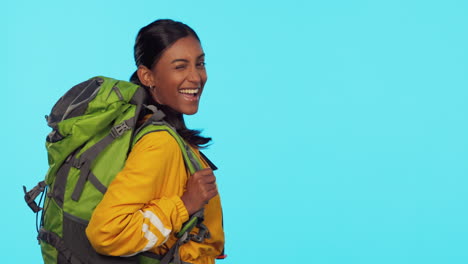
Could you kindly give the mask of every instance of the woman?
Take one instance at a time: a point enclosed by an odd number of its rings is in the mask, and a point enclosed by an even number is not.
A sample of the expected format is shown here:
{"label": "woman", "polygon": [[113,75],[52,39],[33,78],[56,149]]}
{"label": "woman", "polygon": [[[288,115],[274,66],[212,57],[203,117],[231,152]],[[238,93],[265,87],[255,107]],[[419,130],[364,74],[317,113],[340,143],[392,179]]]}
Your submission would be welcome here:
{"label": "woman", "polygon": [[145,87],[153,99],[153,103],[166,114],[165,120],[175,128],[180,136],[185,140],[202,160],[204,168],[191,175],[184,165],[184,160],[176,140],[168,133],[163,131],[146,134],[134,146],[123,169],[116,177],[109,187],[102,201],[95,210],[86,231],[87,236],[95,250],[103,255],[122,256],[131,256],[143,252],[151,252],[163,256],[177,241],[176,235],[192,214],[204,208],[204,225],[208,228],[210,236],[201,243],[190,241],[180,246],[180,256],[182,261],[190,263],[214,263],[216,257],[222,254],[224,243],[221,206],[214,175],[206,160],[201,157],[197,149],[208,143],[211,139],[200,136],[198,131],[187,129],[184,123],[183,114],[193,115],[197,112],[200,98],[207,80],[204,58],[204,53],[197,35],[191,28],[182,23],[169,20],[157,20],[140,30],[135,43],[135,59],[138,69],[132,76],[131,81]]}

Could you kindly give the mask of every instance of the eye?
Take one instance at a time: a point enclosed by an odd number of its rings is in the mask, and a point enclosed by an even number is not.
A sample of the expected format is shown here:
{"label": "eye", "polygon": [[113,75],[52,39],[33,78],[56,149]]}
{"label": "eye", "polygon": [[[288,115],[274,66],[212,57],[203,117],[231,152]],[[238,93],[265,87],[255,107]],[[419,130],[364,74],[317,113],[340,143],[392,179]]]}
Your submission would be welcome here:
{"label": "eye", "polygon": [[176,64],[175,69],[185,69],[186,67],[186,65],[184,64],[179,64],[181,65],[177,65]]}
{"label": "eye", "polygon": [[204,68],[206,64],[205,62],[199,62],[199,64],[198,62],[196,66],[199,68]]}

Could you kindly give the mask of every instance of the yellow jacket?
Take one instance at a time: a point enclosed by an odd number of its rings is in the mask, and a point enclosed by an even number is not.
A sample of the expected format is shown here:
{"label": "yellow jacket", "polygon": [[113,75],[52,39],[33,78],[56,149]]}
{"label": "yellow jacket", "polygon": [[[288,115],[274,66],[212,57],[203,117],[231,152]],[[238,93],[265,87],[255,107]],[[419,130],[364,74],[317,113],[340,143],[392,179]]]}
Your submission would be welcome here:
{"label": "yellow jacket", "polygon": [[[186,182],[190,174],[185,167],[182,153],[175,139],[166,131],[148,133],[136,143],[129,156],[123,169],[112,182],[99,205],[95,209],[86,231],[89,240],[96,251],[104,255],[121,256],[131,256],[146,251],[162,255],[175,243],[176,239],[175,235],[189,218],[188,212],[180,198],[185,190]],[[182,261],[199,264],[210,264],[215,262],[215,257],[221,254],[224,244],[224,234],[222,226],[222,216],[220,199],[219,195],[210,200],[205,207],[205,218],[204,223],[209,229],[211,237],[205,240],[202,244],[191,241],[181,246],[180,251]],[[204,167],[208,167],[207,163],[201,159]],[[198,150],[194,149],[195,153],[200,156]]]}

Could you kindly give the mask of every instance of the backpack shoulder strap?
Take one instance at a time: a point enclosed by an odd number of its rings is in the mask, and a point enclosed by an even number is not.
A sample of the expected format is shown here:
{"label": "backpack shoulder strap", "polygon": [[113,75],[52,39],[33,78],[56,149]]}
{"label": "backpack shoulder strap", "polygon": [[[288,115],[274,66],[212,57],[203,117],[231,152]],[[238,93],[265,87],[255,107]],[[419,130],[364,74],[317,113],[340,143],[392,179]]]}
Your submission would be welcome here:
{"label": "backpack shoulder strap", "polygon": [[149,133],[161,131],[166,131],[175,139],[179,146],[181,150],[184,160],[185,164],[190,172],[192,174],[199,170],[203,168],[202,163],[200,159],[193,151],[189,146],[180,136],[173,127],[170,126],[167,122],[163,121],[159,121],[155,122],[152,122],[141,128],[139,130],[134,138],[133,145],[145,135]]}

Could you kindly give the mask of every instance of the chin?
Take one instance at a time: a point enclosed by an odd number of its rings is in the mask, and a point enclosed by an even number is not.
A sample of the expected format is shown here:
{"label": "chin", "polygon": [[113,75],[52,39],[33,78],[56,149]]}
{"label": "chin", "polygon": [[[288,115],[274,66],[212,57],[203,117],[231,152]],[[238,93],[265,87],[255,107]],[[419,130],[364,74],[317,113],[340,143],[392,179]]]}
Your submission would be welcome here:
{"label": "chin", "polygon": [[178,112],[187,115],[193,115],[197,113],[198,111],[198,105],[194,106],[194,105],[191,106],[179,107],[175,109]]}
{"label": "chin", "polygon": [[188,115],[193,115],[197,113],[198,111],[198,109],[194,109],[196,110],[184,111],[182,112],[183,114]]}

